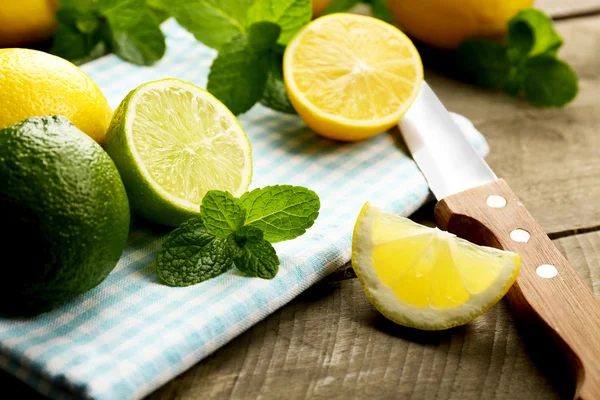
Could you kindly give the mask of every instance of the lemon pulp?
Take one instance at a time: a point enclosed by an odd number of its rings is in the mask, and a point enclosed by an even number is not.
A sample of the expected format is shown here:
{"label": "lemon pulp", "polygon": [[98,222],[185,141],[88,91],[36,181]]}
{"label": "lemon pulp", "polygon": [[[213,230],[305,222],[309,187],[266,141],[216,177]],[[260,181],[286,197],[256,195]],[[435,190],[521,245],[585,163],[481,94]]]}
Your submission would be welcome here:
{"label": "lemon pulp", "polygon": [[284,80],[293,106],[310,128],[325,136],[341,140],[359,140],[387,130],[397,123],[416,98],[423,78],[423,70],[419,54],[410,40],[395,27],[374,18],[349,14],[332,14],[315,20],[300,31],[289,44],[284,55]]}
{"label": "lemon pulp", "polygon": [[353,266],[369,299],[386,317],[400,324],[423,329],[444,329],[468,322],[487,310],[503,296],[514,282],[519,271],[520,257],[513,253],[475,245],[436,228],[428,228],[401,217],[384,213],[366,203],[356,223],[353,241]]}

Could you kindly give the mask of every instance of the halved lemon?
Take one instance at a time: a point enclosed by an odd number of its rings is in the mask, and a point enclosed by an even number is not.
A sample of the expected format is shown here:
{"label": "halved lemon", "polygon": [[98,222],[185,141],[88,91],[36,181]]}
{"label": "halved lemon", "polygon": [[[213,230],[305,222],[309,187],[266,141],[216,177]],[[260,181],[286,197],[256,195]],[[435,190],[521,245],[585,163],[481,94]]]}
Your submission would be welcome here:
{"label": "halved lemon", "polygon": [[417,224],[406,218],[382,212],[366,203],[359,216],[354,229],[352,257],[352,265],[370,302],[387,318],[399,324],[425,330],[442,330],[467,323],[485,312],[502,298],[516,280],[520,266],[520,256],[514,253],[476,245],[441,230]]}
{"label": "halved lemon", "polygon": [[129,93],[116,110],[110,125],[105,141],[105,149],[116,164],[126,188],[132,209],[138,214],[158,223],[176,226],[191,217],[199,214],[201,201],[207,191],[215,189],[226,191],[239,198],[248,188],[252,175],[252,162],[250,141],[235,116],[218,100],[205,90],[187,82],[170,78],[145,83]]}
{"label": "halved lemon", "polygon": [[308,126],[319,134],[336,140],[353,141],[368,138],[395,126],[414,101],[419,91],[423,78],[423,68],[419,54],[410,39],[395,27],[375,18],[351,14],[333,14],[316,19],[301,30],[287,46],[283,60],[284,79],[288,94],[293,106]]}

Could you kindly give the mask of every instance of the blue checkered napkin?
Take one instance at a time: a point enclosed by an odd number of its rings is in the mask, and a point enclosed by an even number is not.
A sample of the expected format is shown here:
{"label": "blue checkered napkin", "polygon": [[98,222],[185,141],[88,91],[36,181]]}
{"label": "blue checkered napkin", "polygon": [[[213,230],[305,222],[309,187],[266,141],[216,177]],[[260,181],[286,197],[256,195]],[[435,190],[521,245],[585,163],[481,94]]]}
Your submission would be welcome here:
{"label": "blue checkered napkin", "polygon": [[[368,200],[390,212],[408,215],[425,202],[429,194],[425,180],[394,134],[383,134],[371,140],[354,144],[341,144],[320,138],[306,128],[298,117],[280,114],[257,105],[240,119],[252,142],[254,158],[254,187],[284,183],[309,187],[319,193],[322,203],[320,216],[313,227],[300,239],[275,245],[281,261],[279,274],[272,281],[245,277],[234,270],[209,281],[186,288],[172,288],[159,283],[152,262],[168,230],[138,225],[133,227],[125,253],[116,268],[101,285],[54,311],[31,319],[0,319],[0,366],[42,393],[54,399],[75,397],[111,400],[140,398],[205,357],[327,275],[350,260],[352,227],[362,205]],[[166,77],[176,77],[204,86],[214,52],[201,44],[171,21],[163,25],[168,38],[168,52],[161,62],[152,68],[135,67],[111,55],[85,65],[83,69],[95,80],[115,107],[128,92],[143,82]],[[487,153],[487,144],[481,135],[465,119],[459,119],[468,136],[482,153]]]}

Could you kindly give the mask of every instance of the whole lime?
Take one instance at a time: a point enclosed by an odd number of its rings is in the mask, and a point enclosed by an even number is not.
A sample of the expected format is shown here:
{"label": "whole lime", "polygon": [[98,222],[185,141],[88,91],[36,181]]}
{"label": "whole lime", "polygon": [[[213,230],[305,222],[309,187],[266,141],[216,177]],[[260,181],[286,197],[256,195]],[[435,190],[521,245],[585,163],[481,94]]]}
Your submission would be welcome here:
{"label": "whole lime", "polygon": [[33,117],[0,130],[0,219],[3,231],[0,250],[4,272],[0,281],[0,311],[4,314],[30,314],[49,310],[101,283],[116,265],[125,247],[130,221],[128,201],[123,184],[116,168],[109,157],[98,144],[63,117]]}

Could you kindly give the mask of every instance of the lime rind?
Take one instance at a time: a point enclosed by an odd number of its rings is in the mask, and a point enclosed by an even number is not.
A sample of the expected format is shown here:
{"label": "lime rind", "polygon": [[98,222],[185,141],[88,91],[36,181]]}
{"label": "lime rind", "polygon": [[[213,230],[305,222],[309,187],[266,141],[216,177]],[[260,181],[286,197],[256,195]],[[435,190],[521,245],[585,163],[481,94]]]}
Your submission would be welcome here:
{"label": "lime rind", "polygon": [[[119,169],[128,192],[132,207],[136,213],[152,221],[176,227],[191,217],[199,215],[201,199],[208,190],[215,189],[224,190],[238,196],[245,192],[250,184],[252,173],[252,152],[250,143],[243,129],[233,114],[219,101],[206,91],[189,83],[177,79],[170,78],[147,83],[130,92],[116,110],[106,138],[105,148]],[[167,94],[155,105],[142,102],[150,92],[158,93],[171,91],[189,94],[187,101],[208,104],[216,122],[222,125],[224,120],[228,121],[229,133],[236,138],[235,144],[240,148],[245,162],[239,173],[241,178],[235,187],[220,184],[217,180],[219,171],[207,169],[199,170],[196,165],[181,165],[181,157],[169,160],[174,154],[166,154],[163,159],[155,157],[165,151],[165,143],[169,141],[185,144],[181,139],[196,140],[189,146],[199,149],[206,138],[206,120],[210,115],[196,116],[182,115],[181,109],[184,105],[171,103]],[[166,181],[176,175],[182,184],[191,186],[182,191],[181,196],[177,194],[173,187],[161,182],[155,168],[157,164],[147,165],[158,161],[163,163],[158,168],[163,168]],[[205,154],[204,165],[210,164],[211,160],[210,155]],[[196,191],[191,199],[187,196],[194,185]],[[153,123],[143,124],[144,119],[153,119]],[[202,179],[210,181],[208,185],[201,185]],[[155,139],[154,150],[151,142],[149,138]],[[221,157],[214,150],[212,156]],[[218,126],[212,126],[213,131],[218,130]],[[218,164],[223,167],[222,158]],[[200,123],[196,119],[206,119]],[[144,141],[144,134],[148,140]]]}

